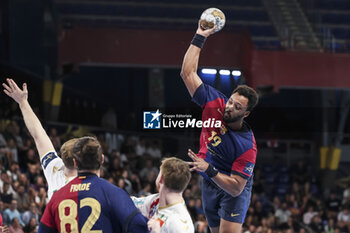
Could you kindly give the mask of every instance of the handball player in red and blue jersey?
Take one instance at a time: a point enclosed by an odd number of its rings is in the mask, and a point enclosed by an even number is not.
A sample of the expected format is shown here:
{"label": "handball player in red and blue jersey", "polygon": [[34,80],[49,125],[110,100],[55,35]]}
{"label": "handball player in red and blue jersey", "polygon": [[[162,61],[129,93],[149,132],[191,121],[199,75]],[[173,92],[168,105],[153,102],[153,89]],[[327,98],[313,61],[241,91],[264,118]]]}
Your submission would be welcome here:
{"label": "handball player in red and blue jersey", "polygon": [[75,163],[78,169],[78,176],[58,191],[54,193],[44,212],[39,228],[39,233],[45,233],[58,232],[63,233],[67,232],[76,233],[80,232],[111,233],[125,232],[138,233],[148,232],[147,223],[146,219],[136,208],[131,199],[125,191],[111,184],[107,181],[98,177],[103,158],[101,146],[95,137],[83,137],[78,139],[73,148],[73,154]]}
{"label": "handball player in red and blue jersey", "polygon": [[185,55],[182,67],[181,75],[190,94],[194,102],[202,107],[202,122],[210,118],[214,118],[222,123],[220,128],[210,127],[206,128],[202,127],[200,138],[200,149],[198,155],[189,150],[188,154],[194,162],[188,162],[192,166],[191,170],[197,170],[203,177],[202,193],[203,207],[209,225],[212,233],[221,232],[237,233],[240,232],[250,203],[253,179],[253,170],[255,165],[257,150],[254,134],[249,126],[243,119],[247,117],[258,102],[258,94],[251,88],[244,85],[238,86],[229,99],[223,94],[212,87],[203,83],[197,74],[198,61],[201,49],[207,37],[214,32],[215,28],[204,30],[199,25],[196,33]]}

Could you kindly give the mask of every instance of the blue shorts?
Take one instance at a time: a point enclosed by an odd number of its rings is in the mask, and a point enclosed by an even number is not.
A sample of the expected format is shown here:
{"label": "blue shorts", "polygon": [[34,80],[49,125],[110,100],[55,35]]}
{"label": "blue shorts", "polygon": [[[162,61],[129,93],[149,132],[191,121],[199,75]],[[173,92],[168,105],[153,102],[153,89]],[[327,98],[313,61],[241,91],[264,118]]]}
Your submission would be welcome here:
{"label": "blue shorts", "polygon": [[245,187],[241,194],[236,197],[232,197],[231,195],[224,191],[213,182],[203,179],[202,186],[202,199],[204,212],[208,222],[209,227],[218,227],[220,224],[220,220],[221,218],[227,221],[238,223],[243,223],[250,203],[251,195],[251,187]]}

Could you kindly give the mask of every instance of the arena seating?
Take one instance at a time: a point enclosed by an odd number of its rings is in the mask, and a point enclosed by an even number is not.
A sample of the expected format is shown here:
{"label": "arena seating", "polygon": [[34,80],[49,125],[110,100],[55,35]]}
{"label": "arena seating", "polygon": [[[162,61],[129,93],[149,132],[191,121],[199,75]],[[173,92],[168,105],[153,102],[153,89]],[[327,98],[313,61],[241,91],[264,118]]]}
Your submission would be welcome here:
{"label": "arena seating", "polygon": [[350,16],[350,2],[346,0],[320,0],[314,2],[315,8],[314,15],[319,15],[320,21],[316,27],[323,28],[329,28],[335,40],[331,42],[330,46],[337,52],[349,52],[350,50]]}
{"label": "arena seating", "polygon": [[233,31],[237,32],[244,31],[248,31],[251,35],[256,47],[264,49],[280,48],[280,44],[275,30],[260,0],[238,1],[219,0],[214,3],[211,1],[201,1],[195,0],[189,1],[179,0],[181,1],[168,0],[160,3],[159,1],[106,1],[102,2],[94,1],[87,1],[72,3],[61,1],[57,2],[58,11],[63,22],[72,22],[78,24],[110,26],[128,28],[147,28],[193,30],[193,25],[199,17],[204,9],[214,5],[223,10],[226,15],[227,21],[227,26],[223,29],[226,31]]}

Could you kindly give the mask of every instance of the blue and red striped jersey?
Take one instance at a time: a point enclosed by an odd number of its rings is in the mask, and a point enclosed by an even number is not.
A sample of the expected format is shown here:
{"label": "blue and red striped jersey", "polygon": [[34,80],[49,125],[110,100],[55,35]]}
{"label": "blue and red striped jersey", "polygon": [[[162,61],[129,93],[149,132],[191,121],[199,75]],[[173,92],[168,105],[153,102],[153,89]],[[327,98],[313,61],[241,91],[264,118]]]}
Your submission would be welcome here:
{"label": "blue and red striped jersey", "polygon": [[137,209],[128,195],[125,191],[115,186],[91,173],[82,173],[54,194],[51,199],[46,208],[40,224],[39,233],[58,232],[93,232],[97,233],[108,232],[112,233],[123,232],[128,232],[141,233],[148,232],[147,225],[147,221]]}
{"label": "blue and red striped jersey", "polygon": [[[238,131],[234,131],[228,128],[223,120],[223,115],[228,98],[223,94],[214,88],[204,83],[200,86],[199,86],[193,96],[193,101],[197,104],[202,107],[202,122],[210,118],[221,121],[221,128],[210,127],[204,128],[203,126],[200,137],[200,149],[198,155],[216,168],[222,173],[229,175],[232,173],[239,175],[248,180],[246,185],[251,186],[252,182],[253,170],[255,165],[257,150],[254,134],[248,124],[244,122],[242,129]],[[210,180],[205,173],[201,173],[205,179]]]}

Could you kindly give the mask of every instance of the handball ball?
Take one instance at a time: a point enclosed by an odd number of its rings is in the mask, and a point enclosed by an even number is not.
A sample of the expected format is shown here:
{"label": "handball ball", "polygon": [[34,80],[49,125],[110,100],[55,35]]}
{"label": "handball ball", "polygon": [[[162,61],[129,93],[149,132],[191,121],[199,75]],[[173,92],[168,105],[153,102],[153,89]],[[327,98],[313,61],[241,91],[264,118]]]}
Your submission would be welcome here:
{"label": "handball ball", "polygon": [[224,27],[226,19],[224,14],[220,9],[216,8],[207,8],[202,14],[200,18],[200,24],[201,26],[204,30],[209,29],[214,27],[214,25],[217,25],[217,28],[213,31],[215,32],[219,31]]}

